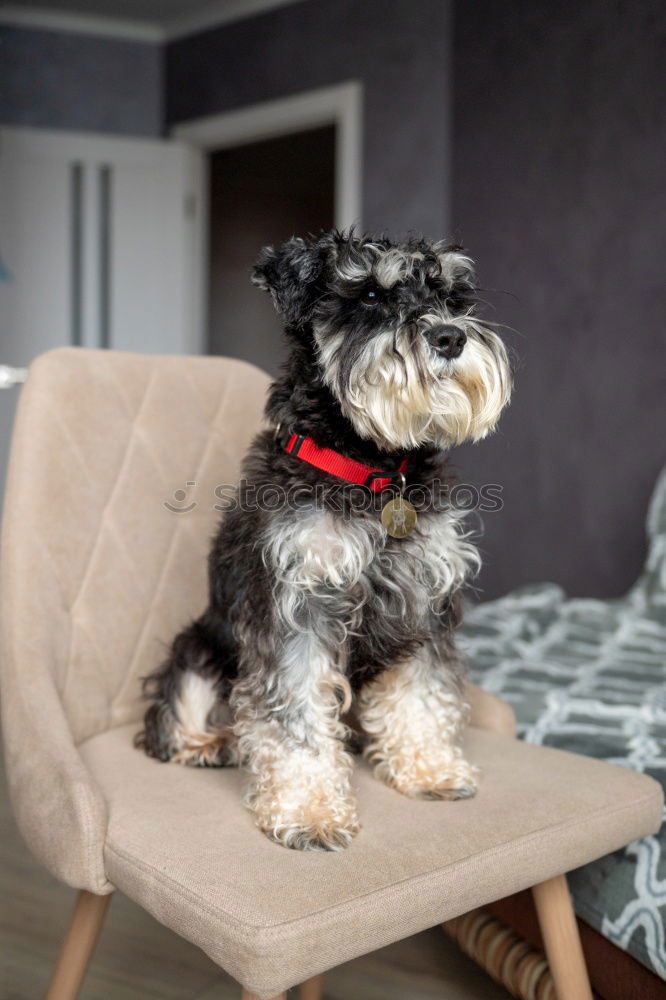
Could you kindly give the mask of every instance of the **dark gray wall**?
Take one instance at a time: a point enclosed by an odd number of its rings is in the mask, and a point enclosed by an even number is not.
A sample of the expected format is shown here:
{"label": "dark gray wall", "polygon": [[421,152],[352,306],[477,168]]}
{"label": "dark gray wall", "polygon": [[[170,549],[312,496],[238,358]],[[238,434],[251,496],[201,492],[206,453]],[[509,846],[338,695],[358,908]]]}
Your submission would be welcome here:
{"label": "dark gray wall", "polygon": [[[478,259],[481,278],[491,302],[495,317],[521,332],[510,337],[519,359],[515,400],[497,437],[454,455],[464,478],[504,486],[504,511],[486,515],[484,592],[487,597],[530,580],[553,579],[575,594],[617,595],[632,582],[644,558],[643,517],[655,475],[666,459],[666,373],[663,325],[665,312],[666,198],[663,169],[666,146],[666,6],[620,0],[552,3],[548,0],[458,0],[450,59],[449,0],[309,0],[175,42],[167,47],[166,116],[169,124],[354,78],[365,82],[364,224],[369,227],[446,234],[449,183],[448,98],[454,76],[454,231]],[[161,52],[151,44],[8,27],[0,29],[0,122],[149,135],[160,133]]]}
{"label": "dark gray wall", "polygon": [[365,155],[363,224],[370,229],[421,230],[438,237],[447,230],[448,173],[449,1],[443,0],[309,0],[175,42],[167,47],[167,120],[170,124],[353,79],[365,82]]}
{"label": "dark gray wall", "polygon": [[85,34],[42,30],[0,25],[0,124],[104,132],[137,136],[156,136],[161,134],[163,125],[163,50],[159,44],[93,36]]}
{"label": "dark gray wall", "polygon": [[666,460],[666,283],[666,114],[666,5],[594,0],[554,4],[548,0],[480,0],[456,5],[453,217],[456,229],[477,258],[483,285],[511,293],[491,296],[496,318],[516,327],[522,335],[511,337],[520,357],[515,400],[497,437],[457,456],[468,477],[504,484],[505,511],[486,517],[486,565],[481,582],[487,597],[529,580],[554,579],[576,595],[617,595],[632,583],[642,564],[645,508],[655,477]]}

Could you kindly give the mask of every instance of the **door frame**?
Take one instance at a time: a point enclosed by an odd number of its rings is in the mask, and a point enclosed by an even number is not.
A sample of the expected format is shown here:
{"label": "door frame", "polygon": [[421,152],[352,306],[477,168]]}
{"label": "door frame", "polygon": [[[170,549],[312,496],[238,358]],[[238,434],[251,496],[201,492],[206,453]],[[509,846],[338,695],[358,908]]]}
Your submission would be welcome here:
{"label": "door frame", "polygon": [[201,344],[206,344],[208,316],[208,235],[209,213],[207,154],[219,150],[292,134],[327,125],[335,125],[334,206],[334,223],[339,230],[361,224],[362,194],[363,85],[360,81],[351,80],[334,86],[305,91],[293,96],[259,103],[181,123],[170,130],[170,137],[189,146],[201,156],[198,177],[198,193],[192,205],[192,213],[197,231],[192,264],[197,300],[195,315]]}
{"label": "door frame", "polygon": [[342,229],[361,224],[362,175],[363,84],[353,80],[333,86],[306,91],[293,96],[259,103],[189,121],[172,127],[170,137],[206,152],[210,152],[272,138],[276,138],[326,125],[334,125],[336,129],[334,185],[334,219],[336,227]]}

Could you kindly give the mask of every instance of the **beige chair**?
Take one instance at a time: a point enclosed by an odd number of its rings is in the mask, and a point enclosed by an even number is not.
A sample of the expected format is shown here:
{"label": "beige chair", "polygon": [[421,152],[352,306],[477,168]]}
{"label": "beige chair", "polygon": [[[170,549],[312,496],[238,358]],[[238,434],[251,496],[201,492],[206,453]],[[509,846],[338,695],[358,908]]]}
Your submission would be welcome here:
{"label": "beige chair", "polygon": [[619,767],[514,740],[509,706],[472,690],[474,728],[468,732],[468,754],[485,775],[477,798],[454,803],[409,801],[373,779],[361,761],[355,773],[363,828],[347,852],[302,855],[273,844],[258,832],[241,804],[242,774],[235,770],[199,770],[157,763],[131,747],[142,712],[138,679],[159,663],[165,641],[205,604],[205,555],[217,517],[215,489],[236,482],[240,459],[260,422],[267,376],[245,363],[223,359],[140,356],[66,348],[44,355],[32,365],[21,397],[13,444],[3,526],[2,573],[3,715],[7,765],[16,820],[34,855],[56,876],[81,892],[49,991],[48,1000],[74,1000],[115,887],[204,951],[243,985],[245,997],[270,998],[301,982],[301,997],[318,997],[321,973],[333,966],[532,885],[559,1000],[588,1000],[591,996],[563,873],[658,829],[663,799],[657,782]]}

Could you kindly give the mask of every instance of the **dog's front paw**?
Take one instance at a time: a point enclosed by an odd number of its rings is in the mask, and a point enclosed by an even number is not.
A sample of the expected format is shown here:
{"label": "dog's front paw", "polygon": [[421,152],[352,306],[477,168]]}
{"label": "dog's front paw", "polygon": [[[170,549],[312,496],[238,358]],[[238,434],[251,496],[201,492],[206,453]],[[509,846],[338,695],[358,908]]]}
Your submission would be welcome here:
{"label": "dog's front paw", "polygon": [[285,847],[303,851],[340,851],[348,847],[360,828],[354,799],[351,795],[327,797],[321,790],[311,789],[308,795],[301,800],[284,789],[263,789],[261,793],[252,797],[249,804],[255,814],[257,825],[271,839]]}
{"label": "dog's front paw", "polygon": [[331,818],[321,818],[309,824],[305,821],[300,823],[287,819],[276,826],[263,830],[275,842],[292,849],[306,851],[340,851],[347,848],[360,828],[357,818],[350,819],[344,825]]}
{"label": "dog's front paw", "polygon": [[257,824],[264,833],[278,844],[296,851],[342,851],[349,846],[360,829],[354,800],[352,798],[332,803],[314,803],[310,802],[290,808],[281,807],[281,811],[275,812],[272,807],[277,803],[257,802],[254,806],[257,818]]}
{"label": "dog's front paw", "polygon": [[473,797],[477,792],[480,774],[477,768],[470,764],[458,754],[448,748],[398,753],[378,762],[375,769],[376,776],[387,784],[410,798],[423,799],[456,800]]}

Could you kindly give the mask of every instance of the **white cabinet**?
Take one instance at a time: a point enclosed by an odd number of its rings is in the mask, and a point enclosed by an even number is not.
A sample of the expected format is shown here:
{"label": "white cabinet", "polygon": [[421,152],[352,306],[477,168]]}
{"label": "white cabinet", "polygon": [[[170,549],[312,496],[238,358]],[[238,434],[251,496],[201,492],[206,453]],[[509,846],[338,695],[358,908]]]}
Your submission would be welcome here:
{"label": "white cabinet", "polygon": [[201,189],[201,154],[185,145],[170,141],[144,141],[76,133],[0,128],[0,252],[11,279],[0,283],[0,363],[25,364],[37,353],[60,343],[141,351],[198,352],[203,345],[197,265],[199,233],[197,213]]}
{"label": "white cabinet", "polygon": [[[199,353],[204,345],[200,265],[203,161],[201,152],[179,142],[143,140],[34,129],[2,128],[0,132],[0,255],[7,275],[0,274],[0,364],[25,366],[38,354],[54,346],[69,344],[144,352]],[[0,491],[14,404],[19,388],[0,389]]]}

